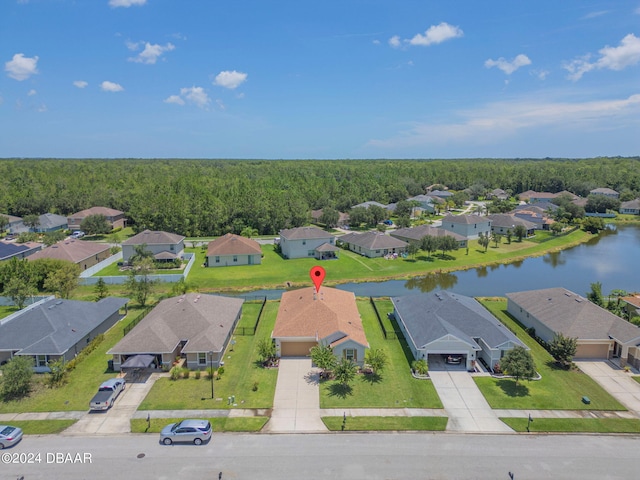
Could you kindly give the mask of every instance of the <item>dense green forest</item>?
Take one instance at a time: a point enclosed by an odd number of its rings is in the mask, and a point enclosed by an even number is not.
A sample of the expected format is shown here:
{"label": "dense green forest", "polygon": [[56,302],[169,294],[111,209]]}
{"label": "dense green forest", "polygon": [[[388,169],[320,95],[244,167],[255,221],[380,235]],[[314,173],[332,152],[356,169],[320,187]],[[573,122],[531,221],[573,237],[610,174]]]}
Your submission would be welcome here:
{"label": "dense green forest", "polygon": [[586,197],[591,188],[606,187],[636,195],[640,192],[640,157],[628,158],[599,158],[579,160],[562,159],[393,160],[278,161],[228,160],[91,159],[85,160],[41,159],[0,159],[0,213],[22,216],[48,212],[66,215],[93,206],[106,206],[126,212],[130,224],[138,230],[145,228],[170,231],[190,236],[219,235],[230,231],[238,233],[248,225],[263,234],[276,234],[280,229],[302,225],[307,222],[309,210],[331,206],[343,212],[359,202],[373,200],[383,203],[395,202],[423,192],[431,184],[443,184],[453,190],[461,190],[479,184],[488,189],[501,188],[515,194],[528,190],[556,192],[566,190]]}

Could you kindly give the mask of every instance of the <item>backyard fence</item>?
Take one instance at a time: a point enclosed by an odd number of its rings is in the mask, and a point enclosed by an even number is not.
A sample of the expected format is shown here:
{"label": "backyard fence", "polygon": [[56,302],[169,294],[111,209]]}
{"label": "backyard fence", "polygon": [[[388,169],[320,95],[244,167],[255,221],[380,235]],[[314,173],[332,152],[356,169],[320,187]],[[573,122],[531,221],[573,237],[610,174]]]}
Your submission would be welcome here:
{"label": "backyard fence", "polygon": [[123,332],[123,336],[126,336],[144,317],[155,307],[151,306],[147,306],[140,314],[135,320],[131,321],[128,325],[124,327]]}
{"label": "backyard fence", "polygon": [[369,296],[370,302],[375,312],[377,318],[385,339],[388,340],[395,340],[400,338],[401,332],[394,330],[390,329],[390,330],[386,328],[373,298],[373,297]]}
{"label": "backyard fence", "polygon": [[267,296],[240,296],[240,297],[245,299],[246,302],[255,302],[257,301],[261,303],[260,309],[256,317],[255,323],[252,327],[248,327],[238,326],[235,331],[235,335],[248,336],[254,336],[258,326],[267,300]]}

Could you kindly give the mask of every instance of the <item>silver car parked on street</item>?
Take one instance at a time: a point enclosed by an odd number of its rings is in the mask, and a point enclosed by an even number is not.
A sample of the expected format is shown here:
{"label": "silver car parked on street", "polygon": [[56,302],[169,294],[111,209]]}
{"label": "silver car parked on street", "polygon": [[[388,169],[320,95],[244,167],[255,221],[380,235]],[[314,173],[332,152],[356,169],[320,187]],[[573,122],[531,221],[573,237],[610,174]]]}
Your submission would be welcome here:
{"label": "silver car parked on street", "polygon": [[19,442],[23,436],[23,432],[21,428],[12,426],[4,425],[0,425],[0,450],[13,445]]}
{"label": "silver car parked on street", "polygon": [[170,424],[163,428],[160,435],[160,442],[166,445],[171,445],[172,443],[183,442],[193,443],[199,445],[209,440],[212,434],[212,428],[210,422],[206,420],[192,419],[187,419],[180,422]]}

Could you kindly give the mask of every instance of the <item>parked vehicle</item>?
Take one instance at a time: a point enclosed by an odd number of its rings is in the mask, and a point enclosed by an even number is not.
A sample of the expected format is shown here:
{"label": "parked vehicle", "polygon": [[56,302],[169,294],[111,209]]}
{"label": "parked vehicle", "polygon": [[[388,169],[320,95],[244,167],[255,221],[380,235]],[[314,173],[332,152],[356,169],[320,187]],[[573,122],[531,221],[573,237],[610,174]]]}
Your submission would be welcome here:
{"label": "parked vehicle", "polygon": [[7,425],[0,425],[0,450],[14,445],[20,441],[23,435],[23,432],[21,428]]}
{"label": "parked vehicle", "polygon": [[196,445],[200,445],[211,438],[212,434],[212,428],[210,422],[206,420],[192,419],[185,419],[180,422],[170,424],[163,428],[160,435],[160,442],[166,445],[170,445],[175,442],[192,442]]}
{"label": "parked vehicle", "polygon": [[394,225],[393,224],[393,222],[389,219],[385,220],[384,219],[383,224],[384,224],[388,226]]}
{"label": "parked vehicle", "polygon": [[85,233],[82,231],[74,231],[71,235],[71,237],[77,239],[81,238],[85,236]]}
{"label": "parked vehicle", "polygon": [[125,380],[122,378],[113,378],[102,383],[97,392],[90,403],[90,410],[106,410],[112,407],[120,393],[125,389]]}

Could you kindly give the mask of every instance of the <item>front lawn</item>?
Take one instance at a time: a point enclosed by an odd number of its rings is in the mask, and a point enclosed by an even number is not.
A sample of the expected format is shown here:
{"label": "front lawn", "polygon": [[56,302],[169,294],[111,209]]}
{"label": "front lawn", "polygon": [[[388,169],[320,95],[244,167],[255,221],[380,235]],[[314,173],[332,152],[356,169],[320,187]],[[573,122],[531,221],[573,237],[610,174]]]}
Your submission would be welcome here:
{"label": "front lawn", "polygon": [[[214,399],[211,398],[211,380],[203,371],[200,379],[196,379],[193,371],[188,379],[171,380],[167,378],[158,379],[147,396],[139,406],[139,410],[198,409],[210,409],[233,408],[229,403],[229,397],[234,396],[237,408],[272,408],[278,369],[266,369],[259,365],[257,357],[257,345],[260,339],[269,337],[274,326],[279,302],[267,302],[262,317],[255,335],[234,335],[235,345],[229,346],[224,359],[224,371],[219,380],[213,380]],[[254,326],[259,305],[257,303],[244,305],[239,327],[250,327]]]}
{"label": "front lawn", "polygon": [[361,417],[347,417],[346,422],[343,423],[343,417],[322,417],[322,421],[330,431],[443,431],[446,429],[448,417],[391,417],[369,416],[363,416]]}
{"label": "front lawn", "polygon": [[[358,375],[353,383],[346,389],[333,380],[322,381],[320,387],[320,408],[442,408],[442,404],[430,380],[419,380],[412,377],[410,371],[410,354],[403,346],[404,340],[385,340],[373,308],[369,301],[364,299],[358,299],[357,304],[362,320],[367,339],[371,348],[381,348],[386,351],[388,358],[388,364],[379,376],[367,375]],[[376,305],[382,317],[393,310],[390,300],[377,300]]]}
{"label": "front lawn", "polygon": [[[604,418],[586,418],[558,419],[536,418],[529,426],[531,432],[539,433],[554,432],[593,433],[640,433],[640,420],[636,419]],[[499,418],[506,424],[514,430],[518,432],[525,432],[527,427],[528,418]]]}
{"label": "front lawn", "polygon": [[123,327],[138,317],[143,309],[129,307],[129,314],[105,333],[104,339],[91,354],[81,361],[69,375],[69,380],[67,384],[61,387],[52,389],[45,386],[44,381],[48,374],[34,374],[33,389],[29,396],[19,401],[0,402],[0,413],[43,412],[83,410],[88,410],[90,401],[100,384],[104,381],[117,375],[107,370],[107,361],[110,357],[105,353],[123,337]]}
{"label": "front lawn", "polygon": [[[211,423],[214,434],[217,432],[257,432],[262,429],[269,419],[269,417],[257,416],[255,417],[235,417],[231,418],[225,417],[221,417],[205,418]],[[184,420],[182,418],[151,418],[149,423],[144,419],[130,419],[131,433],[151,433],[158,434],[166,425]]]}
{"label": "front lawn", "polygon": [[[481,299],[481,303],[494,315],[520,338],[530,349],[538,371],[543,378],[538,381],[520,381],[516,390],[514,380],[509,378],[501,379],[490,377],[473,377],[476,383],[492,408],[497,409],[546,409],[569,410],[627,410],[590,377],[578,370],[567,370],[556,367],[553,357],[546,350],[527,334],[524,330],[506,311],[507,305],[506,299]],[[592,403],[587,405],[582,402],[582,396],[588,396]]]}
{"label": "front lawn", "polygon": [[76,422],[76,420],[67,419],[69,420],[24,420],[22,421],[18,420],[7,422],[13,426],[21,428],[25,435],[57,434],[68,428]]}

